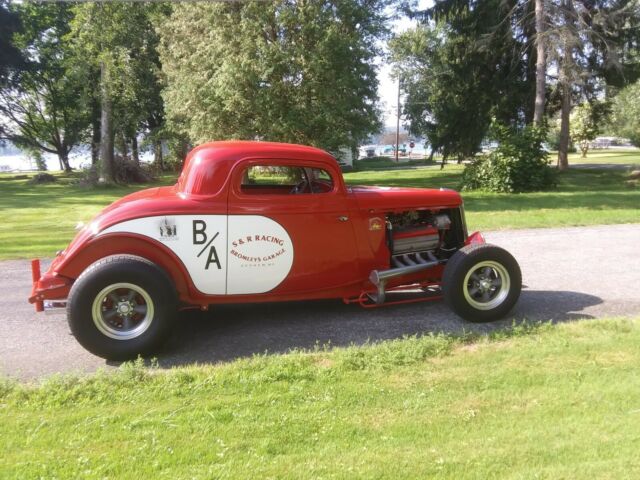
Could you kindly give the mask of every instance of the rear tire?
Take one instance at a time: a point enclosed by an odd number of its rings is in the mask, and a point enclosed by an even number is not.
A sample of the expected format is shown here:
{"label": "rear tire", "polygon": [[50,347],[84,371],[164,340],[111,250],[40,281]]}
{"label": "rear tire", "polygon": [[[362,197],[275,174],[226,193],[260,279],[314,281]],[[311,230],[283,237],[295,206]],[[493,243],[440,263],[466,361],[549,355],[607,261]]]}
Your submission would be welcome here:
{"label": "rear tire", "polygon": [[72,333],[81,345],[95,355],[111,360],[126,360],[153,353],[166,338],[170,330],[177,311],[177,301],[175,289],[168,275],[157,266],[143,258],[126,255],[119,255],[105,258],[93,264],[84,271],[72,286],[67,307],[67,318]]}
{"label": "rear tire", "polygon": [[506,315],[513,308],[519,297],[521,290],[521,273],[518,263],[510,253],[499,247],[487,244],[465,246],[454,254],[449,260],[444,271],[442,284],[444,300],[453,311],[461,317],[472,322],[486,322],[498,319]]}

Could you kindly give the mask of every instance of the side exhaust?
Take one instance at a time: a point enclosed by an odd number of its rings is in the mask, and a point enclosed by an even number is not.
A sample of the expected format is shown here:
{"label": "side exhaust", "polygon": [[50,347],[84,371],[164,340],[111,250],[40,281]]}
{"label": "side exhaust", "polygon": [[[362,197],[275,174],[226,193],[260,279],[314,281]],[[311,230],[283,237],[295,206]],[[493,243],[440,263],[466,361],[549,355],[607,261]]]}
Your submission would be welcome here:
{"label": "side exhaust", "polygon": [[445,262],[437,259],[431,252],[423,252],[392,256],[392,261],[394,268],[384,270],[374,270],[370,273],[369,280],[377,289],[376,293],[367,295],[372,301],[378,305],[384,303],[386,296],[386,284],[390,279],[414,273],[432,268]]}

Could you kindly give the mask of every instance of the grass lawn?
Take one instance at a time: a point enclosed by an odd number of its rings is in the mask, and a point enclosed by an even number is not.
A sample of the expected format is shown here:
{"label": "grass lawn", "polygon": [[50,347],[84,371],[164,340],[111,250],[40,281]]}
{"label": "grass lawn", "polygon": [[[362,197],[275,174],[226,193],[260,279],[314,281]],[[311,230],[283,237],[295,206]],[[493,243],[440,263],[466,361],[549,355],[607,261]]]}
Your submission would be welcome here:
{"label": "grass lawn", "polygon": [[405,157],[401,157],[400,162],[396,163],[394,157],[386,157],[378,156],[354,161],[354,166],[356,170],[384,169],[413,166],[430,165],[438,165],[437,161],[428,163],[423,159],[408,159]]}
{"label": "grass lawn", "polygon": [[[579,153],[570,154],[569,159],[570,164],[591,164],[624,164],[637,165],[640,169],[640,150],[636,149],[609,148],[609,149],[590,150],[586,158],[582,158]],[[555,161],[555,154],[552,155]]]}
{"label": "grass lawn", "polygon": [[463,338],[432,336],[392,341],[370,346],[272,356],[261,356],[224,365],[183,367],[167,371],[149,370],[131,363],[114,374],[100,374],[83,378],[55,377],[36,387],[0,380],[0,443],[4,446],[0,462],[0,477],[7,479],[44,478],[196,478],[448,478],[455,479],[520,478],[579,479],[640,477],[640,374],[640,320],[609,319],[520,328],[488,337]]}
{"label": "grass lawn", "polygon": [[[559,175],[559,185],[555,191],[521,194],[500,194],[476,192],[463,192],[469,230],[483,230],[590,225],[640,222],[640,189],[626,184],[627,170],[582,170],[574,169]],[[361,171],[344,174],[349,184],[458,188],[463,167],[455,164],[448,164],[443,171],[434,166],[423,169],[403,169],[379,171]],[[578,153],[570,155],[570,164],[584,163],[601,164],[628,164],[640,166],[640,150],[611,150],[590,151],[587,159],[582,159]]]}
{"label": "grass lawn", "polygon": [[125,195],[140,189],[165,184],[171,184],[175,182],[174,176],[161,177],[159,184],[90,189],[69,184],[76,178],[60,174],[56,183],[30,186],[25,179],[13,180],[14,174],[0,174],[0,259],[25,258],[36,256],[52,257],[56,251],[64,248],[75,235],[75,227],[78,222],[86,222],[108,204]]}
{"label": "grass lawn", "polygon": [[[640,222],[640,188],[627,186],[625,170],[580,170],[576,169],[560,175],[558,189],[554,191],[528,194],[493,194],[470,192],[464,194],[469,231],[513,228],[546,227]],[[0,259],[40,256],[51,257],[56,251],[65,247],[74,235],[74,227],[78,221],[86,222],[102,208],[114,200],[144,186],[89,190],[68,184],[71,179],[63,177],[57,184],[29,186],[24,179],[12,179],[13,175],[0,174]],[[351,172],[344,175],[349,184],[458,188],[462,167],[451,163],[441,170],[437,167],[414,169],[395,169]],[[633,152],[618,152],[618,156],[612,157],[610,151],[598,151],[598,155],[605,155],[609,163],[640,163],[640,150]],[[167,176],[162,178],[161,184],[171,184],[176,178]],[[594,153],[591,157],[596,163],[603,163]],[[570,161],[577,162],[577,154]]]}
{"label": "grass lawn", "polygon": [[[502,194],[475,192],[463,192],[469,230],[486,230],[541,227],[552,227],[640,222],[640,188],[628,186],[625,182],[627,172],[614,170],[581,170],[575,169],[559,175],[559,186],[555,191],[520,194]],[[462,166],[448,164],[443,171],[437,168],[357,172],[344,174],[349,184],[459,188]]]}

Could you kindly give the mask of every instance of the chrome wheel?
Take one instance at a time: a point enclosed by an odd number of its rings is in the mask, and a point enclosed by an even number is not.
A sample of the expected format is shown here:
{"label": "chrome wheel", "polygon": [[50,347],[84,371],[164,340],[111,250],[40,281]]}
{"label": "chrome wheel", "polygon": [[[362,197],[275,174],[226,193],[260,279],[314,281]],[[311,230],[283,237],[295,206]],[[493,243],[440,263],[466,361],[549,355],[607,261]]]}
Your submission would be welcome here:
{"label": "chrome wheel", "polygon": [[130,340],[143,334],[150,326],[154,316],[154,304],[149,294],[139,286],[128,283],[116,283],[103,288],[94,299],[92,306],[92,316],[94,323],[100,332],[109,337],[118,340]]}
{"label": "chrome wheel", "polygon": [[473,308],[480,310],[490,310],[495,308],[502,304],[508,296],[510,287],[510,277],[506,268],[501,264],[494,261],[483,261],[473,266],[467,273],[463,282],[463,291],[465,299]]}

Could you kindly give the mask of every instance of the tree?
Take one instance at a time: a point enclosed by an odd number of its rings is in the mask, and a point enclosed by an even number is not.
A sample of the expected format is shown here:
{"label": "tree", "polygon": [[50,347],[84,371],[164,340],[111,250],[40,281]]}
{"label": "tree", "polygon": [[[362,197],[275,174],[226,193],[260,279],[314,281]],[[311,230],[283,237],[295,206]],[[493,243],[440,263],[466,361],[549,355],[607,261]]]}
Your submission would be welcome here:
{"label": "tree", "polygon": [[536,72],[535,101],[533,122],[537,125],[541,125],[544,119],[546,88],[546,54],[544,37],[545,37],[545,0],[534,0],[535,6],[535,23],[536,67]]}
{"label": "tree", "polygon": [[104,182],[112,184],[115,180],[114,152],[116,141],[123,156],[128,156],[128,145],[132,145],[133,153],[137,155],[137,136],[145,122],[149,125],[149,118],[155,116],[155,123],[150,128],[156,129],[162,120],[160,95],[159,62],[157,51],[158,38],[152,23],[152,15],[167,6],[158,4],[110,2],[106,3],[86,3],[75,6],[71,34],[78,57],[83,59],[88,71],[98,75],[98,87],[95,94],[100,111],[100,147],[101,177]]}
{"label": "tree", "polygon": [[386,33],[384,14],[385,0],[330,0],[323,2],[296,2],[277,0],[272,2],[220,3],[176,3],[170,17],[161,27],[161,58],[167,86],[163,94],[169,119],[174,128],[196,142],[218,139],[262,139],[310,144],[330,149],[355,145],[379,127],[377,101],[377,80],[373,63],[379,51],[377,40]]}
{"label": "tree", "polygon": [[[541,85],[549,69],[557,70],[557,86],[560,99],[561,121],[558,154],[558,169],[563,170],[568,168],[568,152],[570,137],[570,122],[572,106],[576,101],[592,101],[605,87],[601,79],[616,77],[612,72],[627,70],[621,60],[628,64],[629,58],[624,59],[617,56],[617,51],[624,43],[629,41],[630,24],[637,21],[639,17],[638,5],[635,0],[536,0],[536,41],[539,49],[544,49],[547,64],[543,71],[542,64],[537,72],[537,84]],[[536,97],[536,108],[538,108],[538,97]]]}
{"label": "tree", "polygon": [[598,123],[598,108],[587,102],[585,102],[574,109],[570,118],[570,132],[572,140],[580,146],[582,157],[586,159],[590,144],[596,137],[600,129]]}
{"label": "tree", "polygon": [[0,111],[9,122],[4,136],[27,151],[39,150],[58,155],[60,168],[70,172],[69,153],[81,140],[87,121],[81,97],[77,94],[81,81],[70,60],[70,48],[64,37],[68,33],[71,14],[70,5],[62,3],[41,3],[28,2],[15,5],[15,14],[19,16],[23,25],[23,32],[14,35],[14,44],[23,54],[26,60],[26,67],[14,75],[12,82],[0,90]]}
{"label": "tree", "polygon": [[[635,0],[510,0],[498,2],[494,0],[435,0],[434,5],[425,11],[412,13],[423,20],[422,28],[438,31],[432,34],[432,48],[422,41],[424,49],[420,51],[420,42],[415,43],[414,52],[405,48],[400,54],[413,54],[423,65],[422,85],[413,97],[410,90],[407,104],[409,120],[420,128],[433,131],[431,138],[442,139],[453,150],[464,150],[463,145],[476,143],[480,132],[485,131],[492,115],[501,124],[520,125],[531,122],[542,126],[549,91],[548,78],[555,87],[547,113],[553,113],[555,98],[559,99],[561,123],[558,163],[560,170],[568,167],[567,155],[570,133],[569,122],[572,105],[604,95],[606,88],[604,80],[611,79],[620,84],[622,76],[640,74],[637,50],[638,36],[639,3]],[[459,57],[452,45],[461,40],[466,53]],[[462,128],[455,122],[473,117],[473,125]],[[479,59],[485,60],[481,66],[474,62]],[[439,99],[443,99],[441,108],[436,108]],[[489,111],[491,115],[477,115]],[[635,67],[629,68],[629,63],[635,63]]]}
{"label": "tree", "polygon": [[635,146],[640,147],[640,80],[622,90],[612,101],[612,105],[611,124],[616,133],[622,137],[629,138]]}
{"label": "tree", "polygon": [[24,66],[24,59],[20,50],[12,43],[12,36],[21,30],[21,24],[19,16],[14,12],[10,11],[6,6],[6,2],[3,0],[0,1],[0,87],[5,86],[14,70],[19,69]]}
{"label": "tree", "polygon": [[444,159],[453,156],[460,158],[473,156],[479,149],[493,118],[504,124],[512,124],[529,115],[527,108],[530,93],[526,82],[529,66],[520,56],[519,51],[526,46],[504,19],[509,10],[502,2],[490,0],[478,2],[462,1],[450,2],[440,1],[431,9],[413,14],[422,19],[421,25],[402,34],[390,42],[392,58],[403,78],[407,96],[404,109],[411,133],[428,137],[433,151],[441,149]]}

